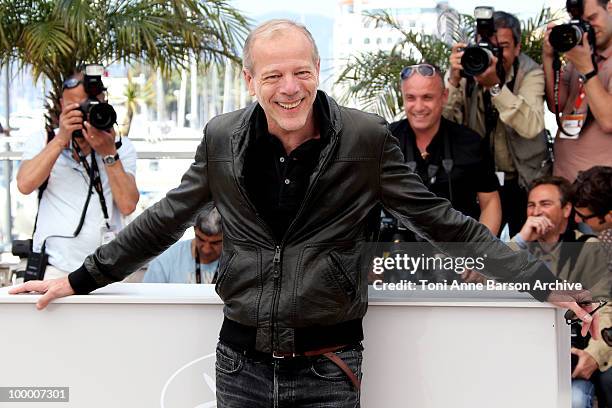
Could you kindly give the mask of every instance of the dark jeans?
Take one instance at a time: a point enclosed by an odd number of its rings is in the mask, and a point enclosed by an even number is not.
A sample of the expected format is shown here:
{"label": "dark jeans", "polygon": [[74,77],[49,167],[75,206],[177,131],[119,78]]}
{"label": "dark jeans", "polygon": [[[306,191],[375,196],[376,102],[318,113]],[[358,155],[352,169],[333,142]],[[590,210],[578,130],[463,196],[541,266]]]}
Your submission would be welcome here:
{"label": "dark jeans", "polygon": [[504,225],[508,223],[510,239],[519,232],[526,221],[527,199],[527,193],[518,183],[518,177],[510,180],[505,180],[504,185],[500,187],[499,191],[502,208],[502,220],[500,228],[500,234],[503,229]]}
{"label": "dark jeans", "polygon": [[[247,357],[222,343],[218,343],[216,354],[216,395],[218,408],[292,408],[296,407],[309,408],[360,408],[360,395],[344,372],[325,356],[291,358],[287,359],[255,358]],[[362,351],[357,350],[348,350],[335,353],[361,378]]]}

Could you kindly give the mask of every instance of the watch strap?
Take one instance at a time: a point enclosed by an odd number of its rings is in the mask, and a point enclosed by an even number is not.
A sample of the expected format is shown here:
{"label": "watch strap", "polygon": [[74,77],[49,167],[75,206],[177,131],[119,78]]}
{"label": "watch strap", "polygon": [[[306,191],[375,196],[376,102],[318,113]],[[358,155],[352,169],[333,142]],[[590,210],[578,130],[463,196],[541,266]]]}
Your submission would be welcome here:
{"label": "watch strap", "polygon": [[118,152],[113,156],[113,155],[104,156],[103,158],[103,162],[106,164],[110,165],[116,163],[119,159],[120,158]]}
{"label": "watch strap", "polygon": [[583,74],[580,75],[580,78],[583,84],[587,82],[588,80],[592,78],[598,74],[598,70],[596,65],[595,68],[591,71],[589,73]]}

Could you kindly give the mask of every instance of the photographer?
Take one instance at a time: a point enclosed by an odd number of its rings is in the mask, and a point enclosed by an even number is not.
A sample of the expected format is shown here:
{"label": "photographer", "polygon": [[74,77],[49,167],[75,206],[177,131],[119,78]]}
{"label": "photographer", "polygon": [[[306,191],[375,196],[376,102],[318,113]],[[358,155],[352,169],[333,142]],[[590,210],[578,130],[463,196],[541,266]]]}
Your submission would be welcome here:
{"label": "photographer", "polygon": [[[111,127],[109,131],[99,130],[86,121],[80,106],[90,98],[84,84],[87,75],[78,72],[64,81],[60,107],[59,128],[51,135],[42,133],[29,139],[24,148],[23,159],[17,175],[17,187],[22,194],[30,194],[39,188],[39,208],[33,236],[33,252],[43,253],[45,244],[48,260],[45,277],[60,277],[79,267],[87,255],[105,240],[109,240],[121,227],[121,217],[134,211],[139,198],[135,180],[136,154],[130,141],[124,137],[121,147],[117,148],[115,141],[115,132]],[[104,89],[99,78],[99,93],[96,98],[102,102]]]}
{"label": "photographer", "polygon": [[[612,277],[612,167],[596,166],[579,173],[573,185],[573,202],[575,213],[575,221],[587,224],[597,236],[606,254],[607,260],[607,270],[608,282]],[[572,353],[577,356],[577,370],[573,374],[574,381],[573,386],[574,393],[573,398],[579,400],[590,399],[592,392],[597,391],[599,407],[612,407],[612,347],[603,340],[595,340],[591,339],[583,350],[573,348]],[[605,328],[612,327],[612,307],[609,303],[601,313],[601,327]],[[610,284],[608,284],[606,296],[609,300],[612,295]],[[578,406],[588,406],[586,403]]]}
{"label": "photographer", "polygon": [[492,35],[488,38],[479,37],[479,42],[483,42],[493,49],[501,49],[502,64],[498,64],[498,58],[493,51],[488,66],[481,74],[473,76],[465,75],[461,61],[468,44],[460,43],[453,45],[450,60],[450,72],[448,76],[449,97],[443,113],[446,118],[466,126],[477,132],[490,146],[496,170],[500,179],[500,195],[502,206],[502,226],[508,222],[511,237],[519,231],[525,220],[524,210],[527,198],[527,188],[534,179],[549,172],[549,156],[544,125],[544,78],[542,70],[537,63],[521,52],[521,33],[519,21],[513,15],[499,11],[492,14]]}
{"label": "photographer", "polygon": [[[609,110],[612,105],[612,42],[612,2],[605,0],[585,0],[575,3],[578,9],[576,22],[581,26],[590,25],[594,32],[593,44],[589,43],[588,32],[584,33],[578,44],[563,54],[568,63],[562,72],[558,87],[559,109],[565,117],[561,117],[562,126],[569,134],[558,133],[554,145],[555,158],[554,173],[573,181],[579,171],[588,169],[594,165],[612,166],[612,115]],[[553,61],[556,52],[550,42],[550,34],[555,24],[549,24],[545,37],[543,49],[543,65],[545,70],[547,103],[550,110],[555,113]],[[595,65],[592,57],[595,53]]]}

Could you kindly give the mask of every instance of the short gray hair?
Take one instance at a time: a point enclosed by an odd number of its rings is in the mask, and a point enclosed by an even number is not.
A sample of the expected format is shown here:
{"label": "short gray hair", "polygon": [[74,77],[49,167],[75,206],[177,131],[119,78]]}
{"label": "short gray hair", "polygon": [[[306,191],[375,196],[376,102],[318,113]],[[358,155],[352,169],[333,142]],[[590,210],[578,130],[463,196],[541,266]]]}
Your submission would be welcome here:
{"label": "short gray hair", "polygon": [[510,29],[512,33],[515,42],[515,46],[521,43],[521,30],[520,21],[513,15],[509,13],[502,11],[496,11],[493,16],[494,20],[494,26],[496,30],[502,28]]}
{"label": "short gray hair", "polygon": [[195,220],[194,226],[196,227],[206,235],[216,235],[222,233],[222,227],[221,218],[220,214],[216,208],[213,203],[209,203],[199,212]]}
{"label": "short gray hair", "polygon": [[252,72],[253,68],[252,47],[255,40],[260,36],[290,29],[297,29],[303,33],[312,45],[313,49],[313,60],[316,64],[320,59],[318,49],[313,36],[305,26],[301,24],[288,19],[272,19],[261,24],[251,31],[247,37],[243,49],[243,68]]}

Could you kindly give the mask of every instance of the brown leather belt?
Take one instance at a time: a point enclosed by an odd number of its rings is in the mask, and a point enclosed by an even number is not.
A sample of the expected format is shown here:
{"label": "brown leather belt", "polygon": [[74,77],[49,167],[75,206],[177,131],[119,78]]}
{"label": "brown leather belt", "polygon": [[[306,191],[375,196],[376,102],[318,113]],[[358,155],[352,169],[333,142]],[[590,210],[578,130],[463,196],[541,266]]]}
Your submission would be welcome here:
{"label": "brown leather belt", "polygon": [[348,377],[358,392],[360,389],[360,381],[356,374],[351,369],[335,352],[347,348],[349,345],[342,345],[338,346],[330,347],[298,353],[285,353],[273,352],[271,356],[275,359],[286,359],[298,357],[305,357],[324,356],[338,366]]}

